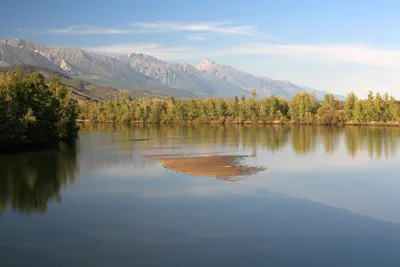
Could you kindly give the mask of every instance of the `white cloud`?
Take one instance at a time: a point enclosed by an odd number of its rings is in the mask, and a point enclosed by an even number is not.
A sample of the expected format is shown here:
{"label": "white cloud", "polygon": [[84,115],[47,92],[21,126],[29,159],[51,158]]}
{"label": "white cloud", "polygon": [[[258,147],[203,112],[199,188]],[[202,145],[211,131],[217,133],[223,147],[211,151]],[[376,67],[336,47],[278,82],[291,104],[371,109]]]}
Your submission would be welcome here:
{"label": "white cloud", "polygon": [[127,29],[107,28],[95,27],[87,25],[74,25],[76,26],[72,26],[65,28],[61,28],[47,29],[44,33],[51,34],[57,34],[78,35],[100,35],[119,34],[127,34],[135,32],[131,29]]}
{"label": "white cloud", "polygon": [[119,45],[92,47],[86,48],[91,51],[109,54],[117,54],[142,53],[151,55],[164,60],[177,60],[200,59],[206,57],[237,56],[256,55],[260,56],[264,55],[279,56],[286,57],[295,60],[311,62],[354,63],[369,66],[395,68],[400,68],[400,50],[394,50],[355,45],[347,45],[285,44],[249,43],[238,46],[232,46],[217,50],[201,47],[187,47],[173,46],[168,47],[157,44]]}
{"label": "white cloud", "polygon": [[[119,44],[108,46],[90,47],[89,50],[108,54],[124,54],[136,52],[148,54],[166,60],[176,60],[199,59],[205,57],[234,56],[237,55],[268,55],[279,56],[301,61],[316,62],[352,63],[370,66],[396,68],[400,68],[400,49],[386,49],[363,45],[341,44],[283,44],[261,43],[246,43],[248,44],[234,45],[216,50],[209,50],[213,47],[208,48],[194,47],[167,47],[156,44],[144,45]],[[194,41],[205,41],[208,35],[214,33],[221,35],[265,36],[266,34],[259,32],[254,26],[242,25],[228,21],[216,22],[186,23],[180,23],[168,21],[158,21],[154,22],[137,22],[132,24],[126,28],[105,28],[86,25],[71,26],[66,28],[50,29],[44,31],[49,34],[90,35],[96,34],[101,35],[129,34],[138,33],[159,33],[182,32],[189,33],[188,39]]]}
{"label": "white cloud", "polygon": [[400,50],[394,50],[355,45],[343,45],[293,44],[265,44],[259,43],[257,44],[248,44],[229,48],[219,52],[219,55],[273,55],[284,56],[296,59],[307,61],[332,62],[343,63],[353,63],[372,66],[383,67],[390,67],[395,68],[400,67]]}
{"label": "white cloud", "polygon": [[131,27],[137,29],[142,32],[157,33],[161,33],[181,31],[186,32],[210,32],[222,34],[241,35],[253,36],[259,32],[254,26],[246,25],[237,25],[231,22],[216,22],[194,23],[179,23],[168,21],[158,21],[156,22],[138,22],[131,24]]}
{"label": "white cloud", "polygon": [[107,54],[112,55],[117,55],[135,53],[140,53],[147,54],[162,60],[168,60],[175,61],[173,60],[195,59],[200,56],[206,56],[209,51],[203,50],[197,50],[193,48],[187,47],[166,47],[158,44],[150,43],[148,44],[116,44],[118,45],[103,46],[87,47],[84,49],[94,52]]}
{"label": "white cloud", "polygon": [[45,30],[44,33],[51,34],[85,35],[92,35],[97,34],[97,35],[120,34],[145,33],[160,33],[181,32],[204,33],[215,33],[233,35],[241,35],[252,36],[257,34],[261,36],[261,34],[254,26],[246,25],[240,25],[230,22],[214,22],[192,23],[179,23],[167,21],[158,21],[156,22],[138,22],[130,24],[130,27],[122,28],[107,28],[88,25],[74,25],[64,28],[53,28]]}
{"label": "white cloud", "polygon": [[143,53],[139,51],[160,51],[160,46],[157,44],[148,43],[150,44],[133,44],[131,45],[127,44],[123,44],[106,46],[102,46],[86,47],[85,49],[90,51],[103,53],[110,54],[120,54],[139,53]]}
{"label": "white cloud", "polygon": [[193,34],[195,35],[191,35],[187,38],[190,40],[195,41],[206,41],[207,39],[206,35],[202,34]]}

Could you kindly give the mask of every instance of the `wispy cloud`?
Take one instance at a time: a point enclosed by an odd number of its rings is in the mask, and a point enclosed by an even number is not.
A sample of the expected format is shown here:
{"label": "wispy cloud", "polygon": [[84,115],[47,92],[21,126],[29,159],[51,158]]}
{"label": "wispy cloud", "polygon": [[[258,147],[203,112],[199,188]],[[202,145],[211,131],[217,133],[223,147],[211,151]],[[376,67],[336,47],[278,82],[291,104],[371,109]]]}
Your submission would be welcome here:
{"label": "wispy cloud", "polygon": [[127,34],[135,32],[131,29],[106,28],[96,27],[88,25],[76,25],[74,26],[70,26],[66,28],[54,28],[45,30],[44,33],[51,34],[56,34],[77,35],[99,35],[120,34]]}
{"label": "wispy cloud", "polygon": [[136,44],[132,45],[126,44],[122,45],[100,46],[86,48],[89,50],[96,52],[117,55],[117,54],[140,53],[148,54],[164,60],[172,60],[176,61],[192,59],[201,59],[205,57],[240,56],[252,55],[261,56],[279,56],[288,58],[294,60],[309,62],[350,63],[377,67],[400,68],[400,50],[392,49],[386,49],[374,47],[358,45],[332,45],[310,44],[279,44],[257,43],[250,43],[235,46],[231,46],[217,50],[211,48],[213,47],[206,48],[198,46],[165,46],[158,44]]}
{"label": "wispy cloud", "polygon": [[260,32],[254,26],[248,25],[239,25],[235,23],[226,21],[227,22],[216,22],[194,23],[179,23],[168,21],[158,21],[156,22],[140,22],[132,23],[130,26],[143,32],[155,33],[183,31],[184,32],[209,32],[223,34],[243,35],[252,36]]}
{"label": "wispy cloud", "polygon": [[312,61],[346,63],[351,63],[381,67],[400,67],[400,50],[378,48],[374,47],[359,45],[330,45],[308,44],[268,44],[259,43],[255,44],[250,44],[233,47],[218,52],[219,55],[273,55],[289,57],[293,59],[297,59],[305,61]]}
{"label": "wispy cloud", "polygon": [[135,52],[135,53],[139,53],[141,51],[160,51],[161,46],[157,44],[150,43],[146,44],[116,44],[118,45],[101,46],[87,47],[84,49],[95,52],[99,52],[109,54],[127,54]]}
{"label": "wispy cloud", "polygon": [[[309,44],[283,43],[277,44],[277,38],[273,44],[272,41],[260,43],[248,43],[237,45],[232,45],[216,50],[212,48],[212,43],[206,47],[198,45],[194,42],[189,46],[165,46],[158,44],[118,44],[106,46],[88,47],[91,51],[115,55],[133,53],[142,53],[149,54],[164,60],[178,60],[199,59],[205,57],[236,56],[245,55],[267,55],[285,57],[295,60],[308,61],[350,63],[381,67],[400,68],[400,49],[388,49],[364,45],[342,44]],[[224,35],[242,35],[243,37],[262,36],[267,36],[266,34],[259,31],[255,26],[240,24],[228,21],[188,23],[182,23],[167,21],[157,21],[155,22],[137,22],[130,25],[125,28],[106,28],[87,25],[76,25],[65,28],[49,29],[44,32],[51,34],[82,35],[104,35],[162,33],[170,33],[174,32],[185,33],[185,38],[197,42],[206,40],[212,37]]]}
{"label": "wispy cloud", "polygon": [[101,46],[87,47],[85,49],[93,52],[102,53],[110,55],[118,55],[134,53],[140,53],[147,54],[162,60],[172,60],[170,61],[189,59],[195,59],[199,57],[205,56],[212,51],[202,49],[198,49],[190,47],[179,47],[181,46],[168,47],[153,43],[143,44],[121,44],[105,46]]}
{"label": "wispy cloud", "polygon": [[188,39],[194,41],[206,41],[207,39],[206,35],[204,34],[198,33],[200,34],[194,34],[189,36]]}
{"label": "wispy cloud", "polygon": [[179,23],[168,21],[158,21],[156,22],[136,22],[131,24],[127,27],[121,28],[114,28],[100,27],[88,25],[74,25],[64,28],[51,28],[44,31],[44,33],[51,34],[83,35],[97,35],[118,34],[147,33],[162,33],[179,32],[202,33],[214,33],[230,35],[243,35],[247,36],[262,35],[254,26],[248,25],[242,25],[231,22],[213,22],[191,23]]}

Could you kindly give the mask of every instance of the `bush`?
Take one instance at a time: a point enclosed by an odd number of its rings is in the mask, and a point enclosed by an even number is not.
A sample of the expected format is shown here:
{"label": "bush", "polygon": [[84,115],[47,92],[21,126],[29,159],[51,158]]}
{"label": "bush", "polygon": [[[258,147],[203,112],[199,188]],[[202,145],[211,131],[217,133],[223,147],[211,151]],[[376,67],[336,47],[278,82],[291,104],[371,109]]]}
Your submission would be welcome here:
{"label": "bush", "polygon": [[78,116],[77,103],[72,97],[72,92],[68,90],[56,80],[47,85],[42,75],[38,73],[34,73],[27,77],[15,72],[9,72],[0,76],[0,152],[10,152],[25,149],[29,147],[39,147],[57,144],[59,141],[71,139],[77,136],[78,128],[76,122]]}

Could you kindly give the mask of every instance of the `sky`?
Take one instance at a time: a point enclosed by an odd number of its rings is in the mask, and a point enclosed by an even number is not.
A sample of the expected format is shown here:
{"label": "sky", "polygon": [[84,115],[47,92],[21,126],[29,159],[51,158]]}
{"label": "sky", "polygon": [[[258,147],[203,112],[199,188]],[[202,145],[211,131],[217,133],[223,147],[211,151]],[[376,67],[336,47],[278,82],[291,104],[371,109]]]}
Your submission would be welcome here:
{"label": "sky", "polygon": [[352,92],[365,97],[369,90],[383,93],[387,92],[400,99],[400,12],[400,1],[340,0],[333,1],[299,0],[268,0],[260,1],[224,0],[180,1],[176,0],[162,1],[155,0],[149,1],[136,0],[126,1],[79,1],[73,0],[65,1],[43,0],[39,1],[15,0],[2,5],[0,20],[0,39],[19,37],[47,45],[67,46],[78,47],[98,53],[114,56],[122,54],[143,53],[171,62],[186,62],[196,66],[206,57],[220,64],[225,64],[253,74],[292,82],[343,95]]}

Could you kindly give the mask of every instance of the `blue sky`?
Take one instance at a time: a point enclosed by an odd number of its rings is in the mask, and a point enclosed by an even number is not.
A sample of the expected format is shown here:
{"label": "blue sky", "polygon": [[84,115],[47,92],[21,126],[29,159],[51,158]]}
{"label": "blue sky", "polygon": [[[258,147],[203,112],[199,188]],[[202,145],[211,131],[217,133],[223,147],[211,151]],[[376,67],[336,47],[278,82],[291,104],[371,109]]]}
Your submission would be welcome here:
{"label": "blue sky", "polygon": [[187,62],[196,66],[202,59],[207,57],[221,64],[228,64],[234,67],[257,75],[286,80],[320,89],[342,94],[353,91],[363,96],[370,90],[390,93],[400,98],[400,36],[398,32],[400,24],[400,1],[344,1],[340,0],[332,1],[270,1],[210,0],[196,1],[74,1],[20,1],[7,1],[6,10],[0,17],[0,39],[18,37],[24,38],[48,45],[61,45],[79,47],[96,52],[112,55],[143,52],[167,61],[176,62]]}

